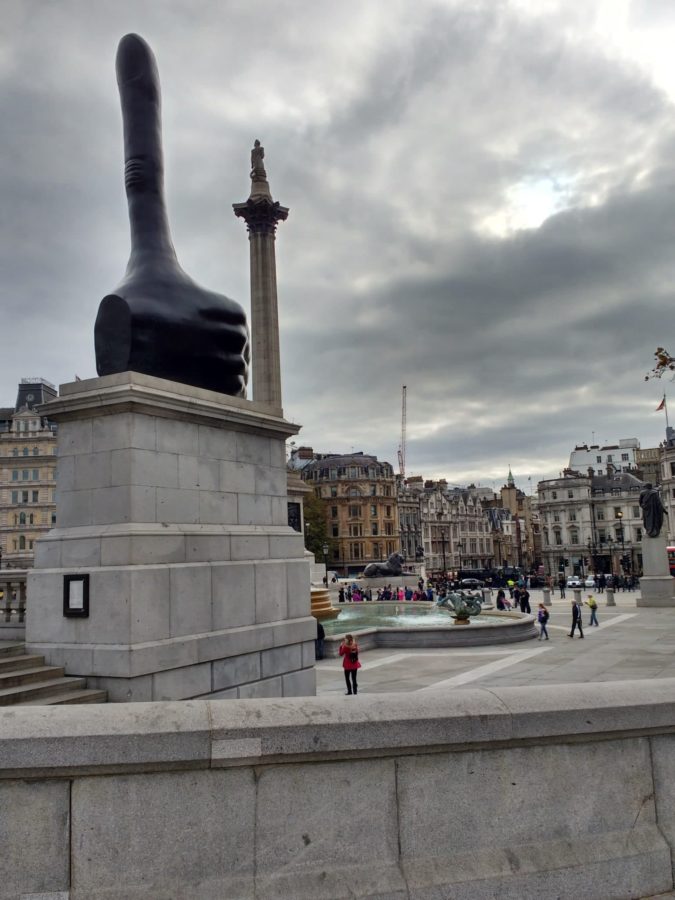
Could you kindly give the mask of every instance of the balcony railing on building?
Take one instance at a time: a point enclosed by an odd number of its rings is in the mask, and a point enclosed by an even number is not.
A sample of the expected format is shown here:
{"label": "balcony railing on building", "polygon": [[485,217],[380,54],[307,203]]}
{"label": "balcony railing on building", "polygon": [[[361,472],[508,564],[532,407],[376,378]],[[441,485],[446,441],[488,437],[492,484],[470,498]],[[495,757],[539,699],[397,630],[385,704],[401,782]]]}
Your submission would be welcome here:
{"label": "balcony railing on building", "polygon": [[0,570],[0,641],[24,640],[25,632],[26,586],[26,570],[14,569]]}

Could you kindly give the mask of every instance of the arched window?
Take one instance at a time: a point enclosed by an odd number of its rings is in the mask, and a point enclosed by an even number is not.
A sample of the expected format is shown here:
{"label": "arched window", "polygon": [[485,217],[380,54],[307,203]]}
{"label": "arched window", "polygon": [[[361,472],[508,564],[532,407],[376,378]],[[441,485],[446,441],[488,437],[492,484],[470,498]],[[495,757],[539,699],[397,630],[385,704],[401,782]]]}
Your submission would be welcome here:
{"label": "arched window", "polygon": [[29,518],[29,524],[32,525],[34,524],[34,514],[32,513],[30,513]]}
{"label": "arched window", "polygon": [[25,525],[26,523],[26,516],[25,512],[21,512],[19,516],[19,524],[21,525]]}
{"label": "arched window", "polygon": [[26,546],[26,541],[25,536],[21,535],[19,539],[19,550],[25,550]]}
{"label": "arched window", "polygon": [[23,450],[23,456],[28,456],[29,454],[29,449],[28,447],[24,447]]}

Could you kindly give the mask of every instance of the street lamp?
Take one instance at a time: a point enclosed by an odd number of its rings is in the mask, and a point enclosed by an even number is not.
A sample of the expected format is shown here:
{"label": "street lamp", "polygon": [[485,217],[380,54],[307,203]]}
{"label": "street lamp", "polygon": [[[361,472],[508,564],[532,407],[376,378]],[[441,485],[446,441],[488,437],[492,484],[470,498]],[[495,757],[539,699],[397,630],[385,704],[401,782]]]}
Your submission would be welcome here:
{"label": "street lamp", "polygon": [[620,536],[622,555],[621,561],[621,565],[622,571],[624,568],[624,558],[625,554],[624,535],[623,517],[623,513],[620,509],[616,514],[616,517],[619,521]]}
{"label": "street lamp", "polygon": [[612,538],[608,538],[607,542],[609,547],[610,563],[610,573],[613,577],[614,573],[614,558],[613,554],[614,548],[614,542]]}
{"label": "street lamp", "polygon": [[589,558],[591,563],[592,569],[594,574],[597,575],[597,568],[596,559],[595,548],[590,537],[589,536],[587,543]]}
{"label": "street lamp", "polygon": [[322,547],[322,552],[324,557],[325,573],[325,580],[326,588],[328,585],[328,580],[327,559],[329,548],[325,542]]}
{"label": "street lamp", "polygon": [[459,562],[459,566],[458,568],[460,572],[462,568],[462,555],[463,545],[461,541],[457,543],[457,547]]}
{"label": "street lamp", "polygon": [[441,530],[442,555],[443,563],[443,578],[446,578],[447,573],[446,562],[446,554],[445,550],[446,540],[446,532],[443,530]]}

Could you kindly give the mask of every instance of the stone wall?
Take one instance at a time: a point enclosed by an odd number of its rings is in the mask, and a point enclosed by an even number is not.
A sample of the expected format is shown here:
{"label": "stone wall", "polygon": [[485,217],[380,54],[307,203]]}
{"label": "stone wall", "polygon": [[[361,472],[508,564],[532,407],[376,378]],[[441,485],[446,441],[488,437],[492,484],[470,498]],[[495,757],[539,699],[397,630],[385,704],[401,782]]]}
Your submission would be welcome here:
{"label": "stone wall", "polygon": [[380,900],[580,898],[605,900],[643,897],[673,888],[672,850],[675,838],[675,680],[578,685],[488,689],[331,699],[311,698],[114,705],[60,708],[0,709],[0,899],[7,900],[163,900],[376,898]]}

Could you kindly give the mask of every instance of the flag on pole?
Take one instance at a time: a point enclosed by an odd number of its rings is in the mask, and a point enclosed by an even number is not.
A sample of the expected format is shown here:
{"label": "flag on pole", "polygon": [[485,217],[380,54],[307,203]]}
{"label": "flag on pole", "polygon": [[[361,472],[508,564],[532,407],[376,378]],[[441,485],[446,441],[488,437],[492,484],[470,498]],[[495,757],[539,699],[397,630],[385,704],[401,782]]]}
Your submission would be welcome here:
{"label": "flag on pole", "polygon": [[665,393],[661,402],[657,407],[655,411],[659,411],[665,408],[666,402],[666,400]]}

